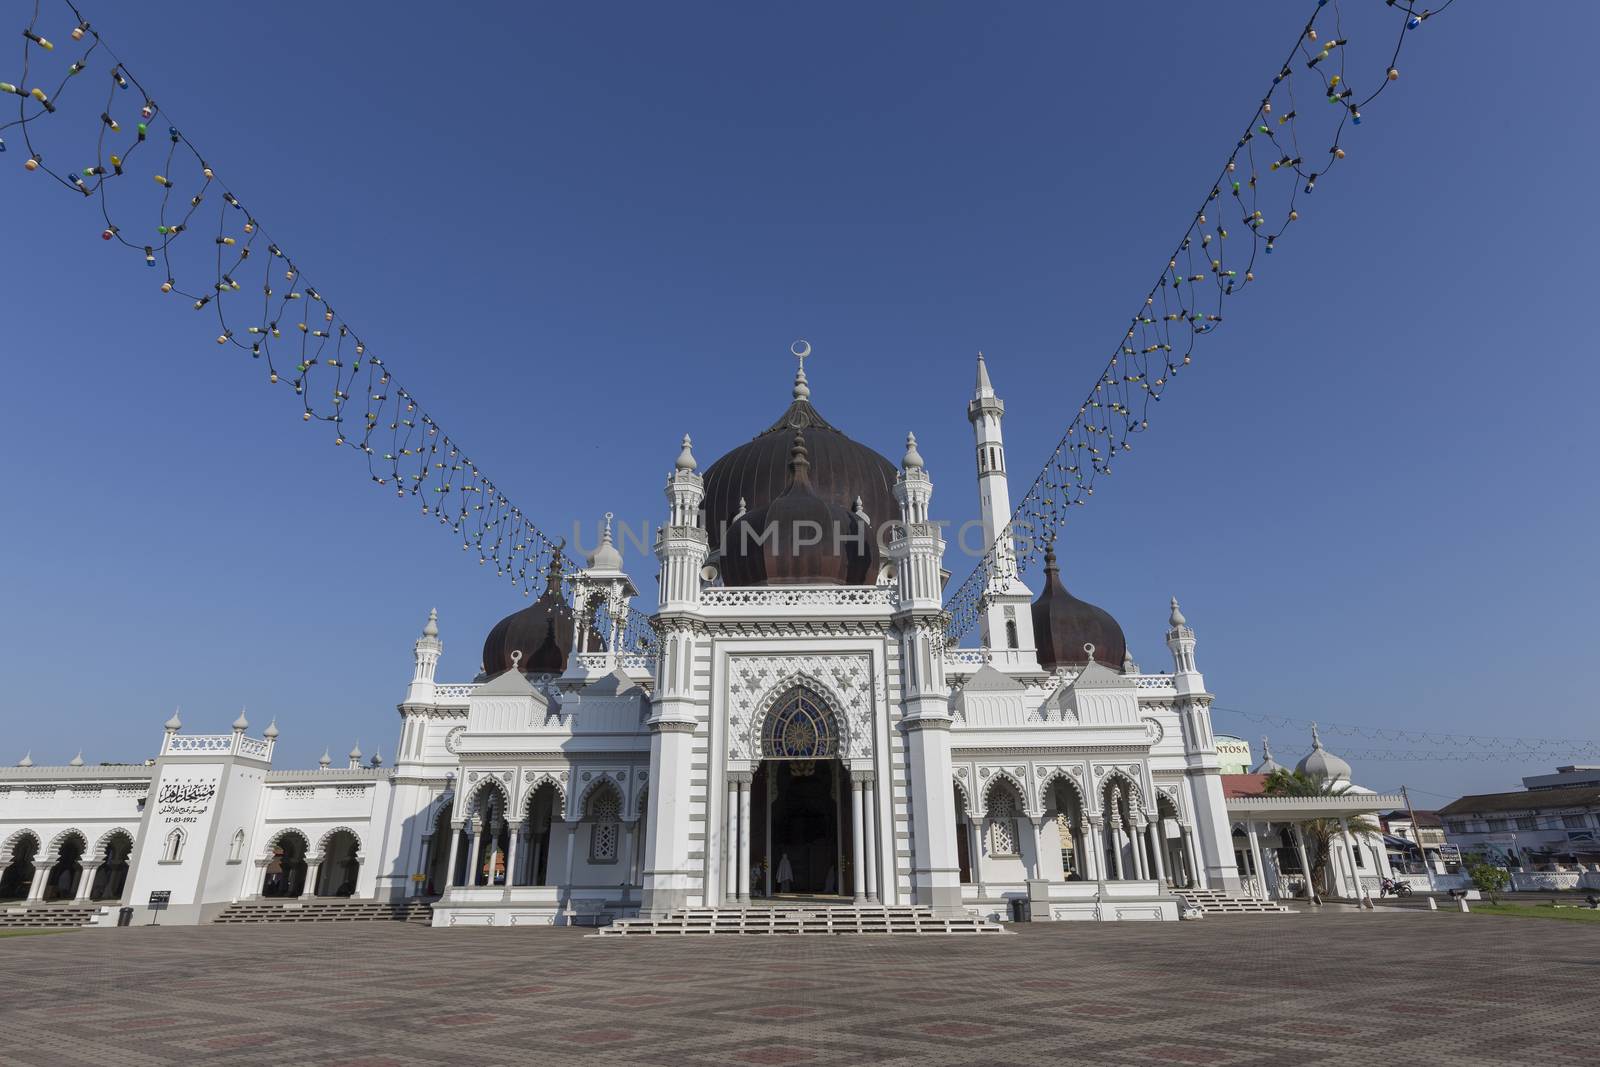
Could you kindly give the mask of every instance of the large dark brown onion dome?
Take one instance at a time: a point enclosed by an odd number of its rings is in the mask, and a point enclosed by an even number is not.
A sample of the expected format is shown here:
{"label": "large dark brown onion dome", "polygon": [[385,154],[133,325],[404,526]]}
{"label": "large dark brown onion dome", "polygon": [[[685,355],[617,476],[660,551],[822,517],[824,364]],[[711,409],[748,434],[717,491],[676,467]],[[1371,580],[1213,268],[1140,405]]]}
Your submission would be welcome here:
{"label": "large dark brown onion dome", "polygon": [[[871,525],[866,544],[868,562],[851,584],[870,584],[876,581],[878,565],[877,529],[899,518],[899,507],[892,493],[897,471],[889,460],[831,426],[808,400],[809,390],[802,377],[796,381],[794,401],[780,419],[751,441],[732,450],[705,469],[702,509],[713,556],[723,548],[723,533],[732,533],[734,518],[743,507],[748,514],[768,506],[787,490],[789,457],[794,433],[803,431],[809,463],[809,493],[848,514],[855,511],[858,498]],[[761,584],[731,580],[724,569],[724,584]]]}
{"label": "large dark brown onion dome", "polygon": [[867,584],[873,557],[868,547],[872,534],[861,517],[815,494],[810,478],[810,465],[804,433],[797,431],[792,436],[786,487],[770,504],[750,510],[730,524],[720,569],[725,586]]}
{"label": "large dark brown onion dome", "polygon": [[1031,606],[1031,611],[1039,661],[1046,670],[1053,670],[1060,666],[1084,666],[1089,658],[1084,645],[1093,644],[1095,661],[1120,672],[1123,668],[1126,651],[1125,637],[1121,627],[1109,613],[1072,595],[1062,584],[1053,546],[1047,548],[1045,559],[1045,588]]}
{"label": "large dark brown onion dome", "polygon": [[544,592],[531,605],[500,620],[490,631],[485,641],[482,656],[483,673],[492,678],[515,665],[523,672],[533,674],[558,674],[563,672],[575,639],[574,614],[561,592],[561,558],[559,553],[551,563]]}

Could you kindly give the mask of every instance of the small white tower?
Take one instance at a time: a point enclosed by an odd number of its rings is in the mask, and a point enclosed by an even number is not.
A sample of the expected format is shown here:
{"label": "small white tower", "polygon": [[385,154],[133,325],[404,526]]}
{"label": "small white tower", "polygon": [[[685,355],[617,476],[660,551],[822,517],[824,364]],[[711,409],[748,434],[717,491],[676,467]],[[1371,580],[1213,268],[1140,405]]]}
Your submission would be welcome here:
{"label": "small white tower", "polygon": [[978,354],[975,393],[966,410],[975,436],[978,482],[985,548],[994,548],[994,560],[983,602],[980,630],[982,644],[994,653],[991,661],[1001,666],[1019,667],[1032,662],[1035,645],[1031,609],[1032,593],[1017,575],[1016,546],[1009,525],[1012,511],[1007,478],[1002,428],[1005,404],[995,393],[982,353]]}
{"label": "small white tower", "polygon": [[[613,513],[607,511],[601,543],[589,557],[587,567],[579,571],[573,583],[573,602],[577,613],[574,652],[603,653],[607,656],[607,671],[619,666],[618,653],[631,650],[619,648],[628,622],[632,598],[637,595],[637,590],[624,570],[621,552],[613,541],[612,530]],[[577,656],[569,657],[568,674],[586,674]]]}
{"label": "small white tower", "polygon": [[1181,675],[1198,673],[1195,658],[1195,637],[1179,607],[1177,599],[1173,596],[1171,603],[1167,644],[1173,656],[1175,673]]}
{"label": "small white tower", "polygon": [[437,665],[442,652],[442,643],[439,638],[436,609],[432,609],[419,638],[414,644],[414,672],[405,699],[405,704],[433,704],[436,695],[435,680]]}

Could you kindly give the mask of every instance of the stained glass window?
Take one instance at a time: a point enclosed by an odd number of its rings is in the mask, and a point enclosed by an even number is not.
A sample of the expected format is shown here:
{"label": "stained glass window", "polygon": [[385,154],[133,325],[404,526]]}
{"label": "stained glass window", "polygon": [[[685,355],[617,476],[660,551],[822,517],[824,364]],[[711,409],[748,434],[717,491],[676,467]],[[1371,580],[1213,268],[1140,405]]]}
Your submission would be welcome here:
{"label": "stained glass window", "polygon": [[832,758],[836,753],[836,739],[831,716],[821,701],[811,692],[803,688],[796,688],[786,695],[767,716],[762,737],[762,756],[769,759],[808,760]]}

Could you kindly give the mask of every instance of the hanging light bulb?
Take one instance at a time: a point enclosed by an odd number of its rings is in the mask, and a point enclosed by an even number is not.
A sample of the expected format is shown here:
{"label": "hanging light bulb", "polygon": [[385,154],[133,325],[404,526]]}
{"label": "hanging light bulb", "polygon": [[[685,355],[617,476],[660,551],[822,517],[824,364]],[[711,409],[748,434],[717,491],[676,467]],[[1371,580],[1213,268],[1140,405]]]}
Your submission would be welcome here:
{"label": "hanging light bulb", "polygon": [[113,225],[104,229],[101,235],[103,240],[109,241],[116,235],[117,231],[116,227]]}
{"label": "hanging light bulb", "polygon": [[161,292],[166,293],[173,292],[174,284],[171,278],[165,280],[161,286]]}
{"label": "hanging light bulb", "polygon": [[30,40],[45,50],[50,51],[54,50],[54,45],[46,39],[30,30],[24,29],[23,36]]}
{"label": "hanging light bulb", "polygon": [[89,23],[85,21],[76,26],[71,32],[71,38],[76,41],[82,40],[89,27]]}

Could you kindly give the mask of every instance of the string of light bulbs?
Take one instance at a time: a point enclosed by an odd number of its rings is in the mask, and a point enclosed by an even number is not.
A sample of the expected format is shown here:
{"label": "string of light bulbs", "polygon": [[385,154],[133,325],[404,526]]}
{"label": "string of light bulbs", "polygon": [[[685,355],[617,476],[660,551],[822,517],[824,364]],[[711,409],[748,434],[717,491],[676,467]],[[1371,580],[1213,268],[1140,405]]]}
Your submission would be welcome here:
{"label": "string of light bulbs", "polygon": [[[1086,505],[1101,478],[1110,478],[1117,457],[1133,451],[1133,438],[1148,430],[1152,409],[1182,370],[1192,365],[1199,342],[1221,328],[1224,304],[1256,280],[1256,271],[1298,222],[1321,181],[1347,155],[1346,138],[1363,122],[1366,107],[1400,77],[1399,56],[1427,20],[1451,6],[1451,0],[1430,11],[1409,0],[1316,0],[1310,16],[1184,232],[1042,470],[1016,504],[1006,529],[947,600],[949,642],[954,644],[978,622],[990,590],[1017,570],[1037,563],[1074,508]],[[1356,36],[1379,52],[1364,56],[1356,79],[1352,43]]]}
{"label": "string of light bulbs", "polygon": [[[327,427],[332,445],[362,453],[371,481],[417,503],[421,514],[451,531],[466,552],[529,595],[539,590],[552,565],[566,578],[574,569],[558,542],[542,531],[507,497],[375,352],[217,172],[190,138],[168,119],[150,92],[70,0],[33,0],[17,72],[0,71],[0,102],[8,95],[18,98],[17,117],[0,119],[0,167],[20,156],[21,168],[96,203],[103,221],[102,239],[141,256],[155,290],[216,322],[218,347],[247,355],[265,384],[285,390],[297,400],[303,422]],[[654,636],[641,616],[630,614],[623,637],[629,650],[651,646]]]}

